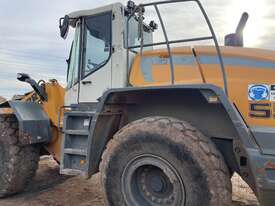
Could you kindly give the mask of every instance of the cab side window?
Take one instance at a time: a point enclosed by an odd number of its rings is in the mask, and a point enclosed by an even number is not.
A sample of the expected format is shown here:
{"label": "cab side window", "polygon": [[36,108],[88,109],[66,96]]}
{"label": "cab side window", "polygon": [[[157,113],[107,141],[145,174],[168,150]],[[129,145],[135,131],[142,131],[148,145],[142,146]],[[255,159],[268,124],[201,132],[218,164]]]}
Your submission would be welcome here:
{"label": "cab side window", "polygon": [[67,83],[67,88],[71,88],[72,86],[78,82],[78,72],[79,66],[80,48],[80,23],[78,23],[76,27],[75,37],[74,40],[72,44],[70,55],[68,62],[68,66]]}

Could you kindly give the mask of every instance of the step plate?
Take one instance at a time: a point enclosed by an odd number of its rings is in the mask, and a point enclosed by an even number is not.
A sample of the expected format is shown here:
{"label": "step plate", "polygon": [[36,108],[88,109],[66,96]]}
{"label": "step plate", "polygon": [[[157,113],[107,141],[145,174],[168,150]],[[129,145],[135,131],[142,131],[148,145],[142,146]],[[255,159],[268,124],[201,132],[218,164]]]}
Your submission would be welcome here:
{"label": "step plate", "polygon": [[74,175],[72,176],[78,175],[87,176],[87,150],[90,124],[91,124],[94,112],[88,111],[72,111],[64,113],[64,128],[63,126],[64,137],[62,145],[62,155],[60,169],[60,174],[70,175]]}

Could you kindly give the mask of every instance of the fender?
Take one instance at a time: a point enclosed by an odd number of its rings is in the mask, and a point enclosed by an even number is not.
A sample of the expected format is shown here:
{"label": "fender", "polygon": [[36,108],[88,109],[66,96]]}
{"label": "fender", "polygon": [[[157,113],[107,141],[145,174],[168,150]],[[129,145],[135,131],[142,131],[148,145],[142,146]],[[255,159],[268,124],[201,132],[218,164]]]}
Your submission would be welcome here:
{"label": "fender", "polygon": [[[91,133],[88,142],[88,172],[89,176],[97,172],[101,156],[110,138],[119,129],[124,125],[120,125],[114,130],[105,131],[107,127],[114,123],[110,117],[115,118],[111,115],[107,120],[105,113],[109,111],[112,113],[116,114],[115,108],[119,105],[127,104],[127,100],[131,105],[131,98],[133,95],[137,97],[145,94],[150,95],[164,91],[169,93],[172,92],[176,92],[180,96],[182,91],[196,91],[201,93],[206,98],[213,95],[217,97],[221,106],[228,115],[231,122],[238,134],[233,139],[233,150],[237,163],[238,161],[239,173],[243,178],[251,187],[258,196],[261,202],[265,205],[271,205],[267,203],[275,201],[274,197],[264,198],[268,195],[264,188],[268,188],[270,189],[275,187],[275,168],[273,169],[266,166],[275,164],[275,156],[271,156],[263,155],[250,129],[246,124],[238,111],[233,104],[228,98],[222,88],[209,84],[198,84],[196,85],[177,85],[153,87],[132,87],[117,89],[111,89],[105,92],[98,103],[93,122],[90,129]],[[275,192],[273,188],[271,192]]]}
{"label": "fender", "polygon": [[[124,104],[128,101],[131,101],[131,95],[140,96],[144,94],[153,94],[157,92],[177,92],[179,96],[182,94],[182,91],[195,91],[200,92],[206,99],[208,95],[209,96],[215,96],[218,98],[219,104],[223,107],[225,111],[229,116],[233,126],[237,132],[236,136],[233,140],[234,144],[233,149],[239,151],[235,153],[236,159],[241,166],[240,161],[241,157],[247,158],[249,163],[250,157],[249,151],[260,151],[253,137],[250,133],[250,131],[243,119],[237,110],[232,103],[231,103],[222,89],[214,85],[208,84],[198,84],[196,85],[181,85],[145,87],[131,87],[115,89],[111,89],[105,92],[97,105],[97,109],[94,118],[94,124],[91,128],[91,135],[88,152],[91,152],[90,157],[92,161],[89,163],[90,167],[90,174],[96,172],[97,163],[100,161],[100,155],[104,149],[109,139],[112,134],[106,134],[106,130],[101,132],[102,128],[106,128],[107,121],[102,119],[106,117],[103,114],[105,110],[109,110],[112,105]],[[249,167],[245,166],[244,167],[240,167],[241,173],[248,173],[251,181],[250,185],[255,188],[255,185],[252,177],[254,176],[252,172]],[[103,146],[99,148],[99,145]],[[92,148],[96,146],[97,148]]]}
{"label": "fender", "polygon": [[20,140],[23,144],[27,145],[41,143],[46,143],[50,142],[51,138],[50,120],[47,115],[43,109],[39,104],[32,102],[12,101],[7,102],[13,111],[18,121],[19,125],[19,136],[22,137]]}

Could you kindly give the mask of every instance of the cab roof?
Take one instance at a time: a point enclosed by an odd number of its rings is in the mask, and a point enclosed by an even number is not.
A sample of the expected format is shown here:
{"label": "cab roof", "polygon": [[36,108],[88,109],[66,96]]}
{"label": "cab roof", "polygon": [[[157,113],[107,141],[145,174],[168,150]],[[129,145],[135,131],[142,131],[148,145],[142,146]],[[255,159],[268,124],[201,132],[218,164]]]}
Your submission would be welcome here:
{"label": "cab roof", "polygon": [[122,7],[123,9],[123,5],[122,4],[118,2],[119,3],[115,3],[107,5],[97,8],[86,10],[81,10],[72,12],[68,14],[68,15],[70,19],[70,25],[73,27],[77,26],[76,25],[77,20],[81,17],[89,16],[113,10],[113,8],[118,7]]}
{"label": "cab roof", "polygon": [[81,10],[69,13],[68,16],[71,18],[79,18],[84,16],[88,16],[92,15],[106,11],[110,11],[111,10],[115,7],[118,6],[123,7],[122,3],[116,2],[118,3],[115,3],[104,6],[97,8],[86,10]]}

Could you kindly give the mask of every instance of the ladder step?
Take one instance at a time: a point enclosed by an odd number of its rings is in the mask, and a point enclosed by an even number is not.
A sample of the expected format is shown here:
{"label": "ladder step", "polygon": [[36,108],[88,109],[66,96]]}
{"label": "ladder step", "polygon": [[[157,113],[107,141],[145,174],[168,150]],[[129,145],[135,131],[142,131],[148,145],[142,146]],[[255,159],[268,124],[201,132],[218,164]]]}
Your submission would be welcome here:
{"label": "ladder step", "polygon": [[81,149],[69,148],[65,148],[64,151],[65,154],[71,154],[76,155],[87,156],[87,150],[85,149]]}
{"label": "ladder step", "polygon": [[87,144],[90,133],[89,129],[93,123],[93,118],[96,113],[94,109],[89,108],[89,110],[85,111],[76,110],[64,112],[64,124],[63,128],[64,136],[64,140],[62,146],[62,157],[60,167],[60,173],[67,175],[80,175],[87,176],[86,167],[87,169],[87,162],[86,164],[88,153]]}
{"label": "ladder step", "polygon": [[80,170],[74,169],[61,169],[60,172],[61,174],[66,175],[76,176],[79,175],[85,176],[87,174],[85,172]]}
{"label": "ladder step", "polygon": [[88,136],[89,134],[89,130],[64,130],[64,132],[65,134],[74,135]]}
{"label": "ladder step", "polygon": [[92,111],[68,111],[70,112],[65,112],[65,114],[63,115],[70,116],[83,116],[90,117],[94,116],[95,112],[94,111],[90,112]]}

